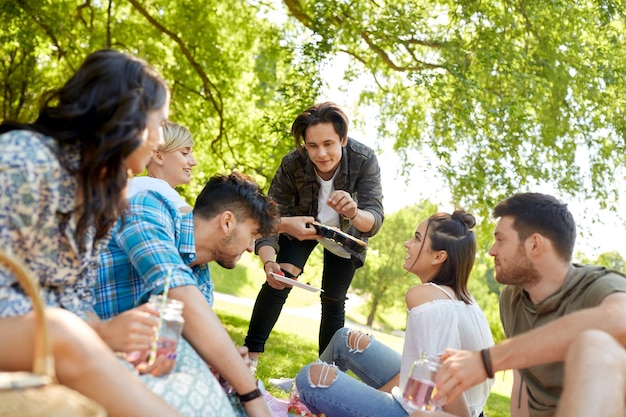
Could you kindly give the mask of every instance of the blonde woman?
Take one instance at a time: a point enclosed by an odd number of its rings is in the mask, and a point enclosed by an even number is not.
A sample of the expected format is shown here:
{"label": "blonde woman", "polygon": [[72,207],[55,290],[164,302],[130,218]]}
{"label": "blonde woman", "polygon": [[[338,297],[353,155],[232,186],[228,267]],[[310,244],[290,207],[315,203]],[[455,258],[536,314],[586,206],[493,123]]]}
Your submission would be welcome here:
{"label": "blonde woman", "polygon": [[189,130],[184,126],[168,121],[163,128],[164,142],[153,154],[151,159],[147,166],[147,176],[137,177],[130,181],[127,196],[129,198],[136,193],[143,190],[153,190],[158,192],[174,203],[179,210],[184,213],[190,212],[192,208],[178,193],[175,189],[178,185],[188,184],[191,179],[191,169],[198,164],[192,154],[194,144],[194,140]]}

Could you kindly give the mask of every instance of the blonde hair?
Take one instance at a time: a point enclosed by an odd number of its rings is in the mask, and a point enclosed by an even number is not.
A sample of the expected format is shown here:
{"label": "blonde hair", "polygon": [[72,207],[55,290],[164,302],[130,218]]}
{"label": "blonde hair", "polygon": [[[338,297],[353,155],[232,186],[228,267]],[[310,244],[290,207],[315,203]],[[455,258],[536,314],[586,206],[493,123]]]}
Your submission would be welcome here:
{"label": "blonde hair", "polygon": [[194,140],[189,130],[185,127],[176,123],[167,121],[163,127],[164,143],[157,149],[161,152],[165,153],[174,151],[178,149],[189,147],[192,148],[194,145]]}

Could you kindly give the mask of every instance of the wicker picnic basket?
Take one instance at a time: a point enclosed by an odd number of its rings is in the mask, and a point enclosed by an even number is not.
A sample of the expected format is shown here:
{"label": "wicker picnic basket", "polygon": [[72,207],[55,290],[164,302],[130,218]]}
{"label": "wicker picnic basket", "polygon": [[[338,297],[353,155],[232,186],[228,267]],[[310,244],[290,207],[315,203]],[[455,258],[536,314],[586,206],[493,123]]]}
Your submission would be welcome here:
{"label": "wicker picnic basket", "polygon": [[[98,403],[71,389],[58,383],[55,376],[54,365],[44,306],[39,293],[39,284],[32,274],[20,261],[0,250],[0,263],[4,264],[17,278],[20,284],[33,303],[33,308],[36,316],[34,360],[32,372],[0,372],[0,417],[106,417],[106,412]],[[1,343],[12,343],[4,339]]]}

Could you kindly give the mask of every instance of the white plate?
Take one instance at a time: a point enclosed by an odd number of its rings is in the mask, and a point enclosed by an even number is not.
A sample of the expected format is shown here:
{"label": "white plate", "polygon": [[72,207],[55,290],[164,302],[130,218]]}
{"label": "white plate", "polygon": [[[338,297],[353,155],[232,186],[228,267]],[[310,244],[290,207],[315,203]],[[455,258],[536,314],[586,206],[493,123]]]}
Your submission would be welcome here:
{"label": "white plate", "polygon": [[324,291],[320,288],[315,287],[284,276],[271,272],[270,274],[277,280],[283,283],[304,289],[313,292]]}

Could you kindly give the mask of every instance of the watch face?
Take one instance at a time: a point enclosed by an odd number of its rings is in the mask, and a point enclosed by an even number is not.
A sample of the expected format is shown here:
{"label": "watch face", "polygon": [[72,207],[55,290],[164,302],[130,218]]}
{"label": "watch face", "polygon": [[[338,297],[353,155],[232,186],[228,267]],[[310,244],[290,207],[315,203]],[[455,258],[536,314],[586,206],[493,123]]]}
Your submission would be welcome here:
{"label": "watch face", "polygon": [[311,223],[319,235],[323,237],[334,241],[353,254],[358,254],[363,252],[367,247],[367,243],[340,230],[317,222]]}

